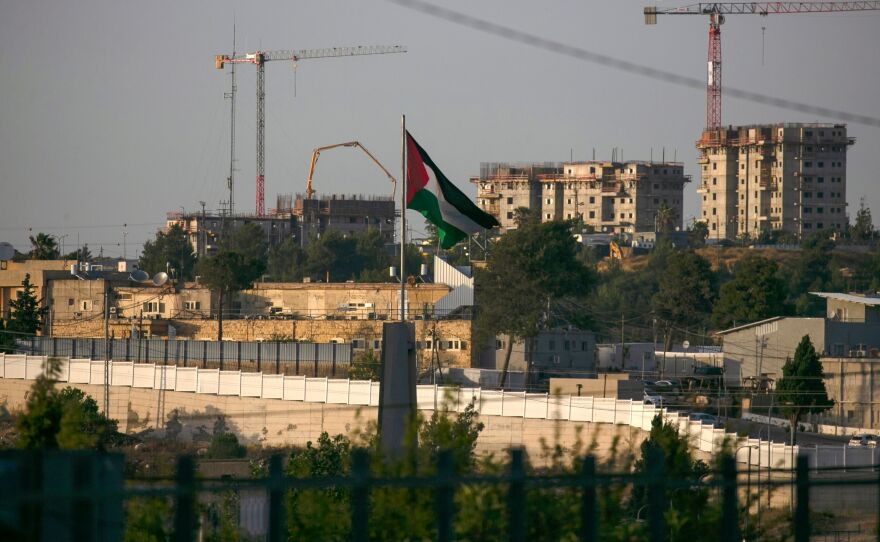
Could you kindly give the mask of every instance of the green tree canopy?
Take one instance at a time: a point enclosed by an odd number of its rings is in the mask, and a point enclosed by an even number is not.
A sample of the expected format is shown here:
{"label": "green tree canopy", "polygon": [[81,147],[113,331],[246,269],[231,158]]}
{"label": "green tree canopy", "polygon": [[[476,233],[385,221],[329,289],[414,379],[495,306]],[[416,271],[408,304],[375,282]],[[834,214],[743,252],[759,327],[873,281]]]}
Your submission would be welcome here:
{"label": "green tree canopy", "polygon": [[269,252],[267,264],[267,272],[273,281],[301,281],[305,273],[306,259],[306,252],[301,248],[296,240],[292,239],[286,239],[285,241],[271,248]]}
{"label": "green tree canopy", "polygon": [[713,309],[713,323],[722,328],[729,327],[735,323],[753,322],[774,316],[779,316],[787,314],[785,303],[787,296],[787,288],[785,282],[778,276],[778,265],[773,261],[760,256],[751,255],[738,263],[735,269],[734,278],[721,286],[719,298]]}
{"label": "green tree canopy", "polygon": [[877,238],[877,233],[874,227],[870,208],[865,205],[864,199],[862,199],[853,224],[850,228],[850,236],[854,239],[860,241],[869,241]]}
{"label": "green tree canopy", "polygon": [[32,246],[29,256],[30,259],[39,260],[51,260],[58,259],[60,255],[55,238],[46,233],[39,233],[35,236],[28,236]]}
{"label": "green tree canopy", "polygon": [[805,335],[796,348],[794,358],[788,358],[783,368],[783,376],[776,384],[776,402],[780,407],[781,412],[789,419],[791,434],[791,445],[796,444],[796,433],[798,422],[804,414],[815,413],[820,413],[828,410],[834,405],[834,401],[828,397],[824,379],[824,374],[822,364],[809,336]]}
{"label": "green tree canopy", "polygon": [[595,281],[592,271],[581,263],[577,255],[577,245],[572,235],[570,223],[558,221],[541,223],[533,220],[525,220],[514,230],[509,231],[493,246],[486,268],[478,272],[476,332],[479,340],[484,341],[500,333],[510,336],[505,357],[504,374],[508,366],[513,340],[533,339],[543,329],[551,328],[560,319],[583,317],[584,312],[580,306],[564,316],[560,312],[567,304],[558,302],[574,299],[583,300]]}
{"label": "green tree canopy", "polygon": [[199,261],[197,267],[201,283],[213,292],[218,295],[218,340],[222,340],[222,325],[224,313],[224,300],[232,293],[247,288],[263,273],[265,264],[263,260],[247,259],[240,253],[231,251],[222,251],[212,257],[204,258]]}
{"label": "green tree canopy", "polygon": [[154,240],[148,240],[144,245],[139,262],[140,269],[152,275],[161,271],[166,271],[166,267],[175,269],[180,277],[184,280],[193,280],[196,257],[184,231],[178,224],[174,224],[166,232],[158,231]]}
{"label": "green tree canopy", "polygon": [[82,247],[75,250],[63,256],[64,259],[70,260],[74,260],[80,262],[87,262],[92,261],[93,257],[88,247],[88,244],[84,244]]}
{"label": "green tree canopy", "polygon": [[48,311],[48,307],[40,307],[40,302],[35,293],[36,288],[30,281],[30,274],[26,274],[22,284],[22,288],[16,292],[16,299],[10,302],[10,316],[5,326],[7,331],[33,335],[41,330],[43,321]]}
{"label": "green tree canopy", "polygon": [[258,224],[248,222],[231,232],[221,244],[221,251],[239,252],[246,260],[264,260],[267,255],[269,245],[267,237],[263,230]]}
{"label": "green tree canopy", "polygon": [[17,419],[18,447],[32,450],[53,449],[106,449],[117,433],[117,422],[108,418],[98,411],[98,406],[95,400],[78,389],[69,387],[59,390],[55,386],[60,370],[60,358],[47,358],[46,367],[33,383],[26,403],[25,410]]}
{"label": "green tree canopy", "polygon": [[665,326],[665,339],[667,350],[671,343],[673,327],[684,328],[705,325],[712,310],[712,304],[715,297],[715,276],[708,261],[692,251],[677,252],[674,258],[670,258],[666,267],[659,277],[658,290],[651,300],[655,315]]}

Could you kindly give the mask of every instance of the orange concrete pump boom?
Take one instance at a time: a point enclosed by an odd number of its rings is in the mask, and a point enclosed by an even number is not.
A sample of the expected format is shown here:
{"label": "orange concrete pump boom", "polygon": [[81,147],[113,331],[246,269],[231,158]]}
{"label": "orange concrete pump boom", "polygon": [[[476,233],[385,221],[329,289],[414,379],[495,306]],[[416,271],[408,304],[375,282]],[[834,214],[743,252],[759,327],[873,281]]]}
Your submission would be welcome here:
{"label": "orange concrete pump boom", "polygon": [[307,199],[312,199],[314,194],[313,183],[313,175],[319,157],[322,151],[328,150],[340,147],[356,147],[361,149],[388,177],[392,182],[396,191],[397,180],[378,160],[375,156],[366,149],[362,144],[357,141],[352,141],[341,143],[319,147],[313,150],[307,181],[306,192]]}

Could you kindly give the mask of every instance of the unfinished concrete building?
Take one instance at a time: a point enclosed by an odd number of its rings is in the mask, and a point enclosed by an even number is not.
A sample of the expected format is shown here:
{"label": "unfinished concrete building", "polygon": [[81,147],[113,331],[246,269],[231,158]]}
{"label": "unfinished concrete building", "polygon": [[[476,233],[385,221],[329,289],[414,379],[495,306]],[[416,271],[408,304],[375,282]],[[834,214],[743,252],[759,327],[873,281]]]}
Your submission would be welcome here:
{"label": "unfinished concrete building", "polygon": [[166,230],[176,224],[182,227],[195,253],[199,255],[213,254],[222,242],[223,237],[247,224],[255,224],[263,230],[270,248],[291,238],[303,248],[312,239],[332,229],[348,236],[371,229],[378,230],[388,244],[394,241],[395,202],[390,197],[355,195],[339,195],[333,194],[310,199],[300,195],[279,195],[276,208],[270,210],[266,216],[239,214],[232,215],[214,212],[167,212]]}
{"label": "unfinished concrete building", "polygon": [[848,222],[846,211],[846,152],[855,139],[847,137],[845,124],[780,124],[731,127],[716,131],[705,131],[697,144],[701,174],[698,192],[701,198],[701,219],[707,223],[711,240],[734,239],[739,236],[758,237],[762,232],[778,230],[802,236],[824,229],[844,230]]}
{"label": "unfinished concrete building", "polygon": [[530,164],[482,164],[480,176],[470,179],[478,187],[477,202],[482,209],[497,218],[503,231],[515,228],[515,209],[522,207],[539,210],[542,221],[581,219],[584,225],[600,232],[628,234],[657,230],[665,219],[660,211],[665,205],[669,210],[665,217],[673,229],[681,229],[683,212],[683,187],[691,178],[683,173],[683,164],[678,162],[612,161],[577,162]]}

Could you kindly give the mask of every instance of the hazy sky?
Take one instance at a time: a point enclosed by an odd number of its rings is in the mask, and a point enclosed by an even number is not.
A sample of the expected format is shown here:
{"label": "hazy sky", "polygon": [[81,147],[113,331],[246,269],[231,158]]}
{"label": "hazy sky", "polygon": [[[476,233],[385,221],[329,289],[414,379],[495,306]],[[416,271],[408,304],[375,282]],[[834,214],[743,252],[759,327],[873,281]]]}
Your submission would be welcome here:
{"label": "hazy sky", "polygon": [[[229,75],[214,68],[213,55],[230,51],[235,18],[240,51],[316,48],[375,44],[408,46],[407,54],[301,61],[295,71],[286,61],[266,64],[266,208],[275,207],[275,194],[303,192],[312,148],[357,138],[396,174],[399,170],[400,114],[406,113],[408,127],[448,176],[471,195],[474,191],[467,181],[483,161],[560,161],[569,159],[610,158],[612,147],[622,148],[624,159],[657,159],[665,145],[667,160],[676,155],[696,181],[686,187],[685,221],[698,212],[695,142],[705,122],[705,93],[611,70],[454,25],[382,0],[239,1],[155,1],[151,2],[0,0],[0,238],[25,251],[29,233],[64,235],[65,251],[72,250],[78,236],[96,254],[121,255],[125,222],[129,258],[164,222],[166,211],[199,209],[199,199],[215,210],[224,198],[229,156]],[[858,114],[880,117],[880,11],[857,14],[730,16],[722,30],[723,84]],[[658,26],[644,26],[641,2],[619,0],[526,2],[488,0],[479,2],[443,1],[446,7],[575,46],[692,77],[705,77],[707,20],[701,16],[660,18]],[[245,64],[238,69],[236,211],[254,211],[255,69]],[[390,194],[390,182],[356,150],[344,149],[323,154],[314,179],[318,192]],[[880,128],[850,124],[847,132],[858,140],[848,154],[848,213],[854,217],[861,196],[880,214]],[[836,121],[727,98],[722,119],[729,124]],[[762,66],[762,26],[766,28]]]}

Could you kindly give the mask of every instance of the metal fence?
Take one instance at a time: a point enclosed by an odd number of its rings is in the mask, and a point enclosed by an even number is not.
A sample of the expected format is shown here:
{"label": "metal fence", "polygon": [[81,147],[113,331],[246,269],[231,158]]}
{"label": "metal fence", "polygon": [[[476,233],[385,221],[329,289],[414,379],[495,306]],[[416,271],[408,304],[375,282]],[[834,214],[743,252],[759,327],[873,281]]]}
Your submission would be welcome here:
{"label": "metal fence", "polygon": [[[205,512],[225,497],[236,496],[233,513],[227,514],[224,539],[267,540],[271,542],[291,539],[290,526],[306,513],[313,521],[338,524],[340,539],[364,542],[371,539],[371,525],[396,521],[395,539],[414,539],[399,515],[417,512],[423,523],[420,538],[437,540],[470,539],[473,533],[462,532],[461,517],[472,511],[458,509],[464,492],[486,487],[495,492],[492,502],[479,502],[495,514],[477,521],[494,522],[492,535],[480,534],[473,539],[526,541],[535,530],[540,506],[560,512],[537,538],[593,541],[603,539],[610,529],[625,524],[627,533],[614,539],[666,541],[674,527],[668,518],[697,522],[703,532],[699,539],[726,542],[765,539],[760,527],[762,512],[754,500],[782,488],[791,494],[791,514],[776,514],[777,526],[800,542],[823,533],[810,510],[815,494],[833,487],[842,494],[866,489],[872,493],[872,511],[877,512],[880,477],[871,471],[858,478],[840,476],[833,470],[811,476],[806,459],[800,457],[794,470],[780,471],[780,478],[757,487],[736,469],[733,459],[727,456],[710,476],[687,478],[668,476],[664,458],[658,452],[646,454],[644,471],[602,472],[593,456],[585,456],[579,466],[552,474],[529,470],[523,450],[512,450],[506,468],[490,473],[458,469],[450,452],[440,452],[431,474],[393,475],[394,468],[377,467],[365,449],[353,450],[348,475],[341,468],[321,477],[294,477],[286,475],[282,455],[270,457],[266,476],[236,480],[198,476],[196,460],[189,455],[178,458],[175,478],[124,480],[122,456],[85,453],[24,454],[11,452],[0,456],[0,477],[6,490],[0,494],[0,526],[16,540],[93,541],[114,542],[149,524],[135,522],[125,505],[139,499],[161,499],[162,507],[153,510],[152,527],[164,531],[163,539],[184,542],[211,538],[212,520]],[[680,491],[704,491],[707,499],[701,510],[671,510]],[[399,490],[411,499],[407,510],[391,510],[377,498]],[[308,503],[308,495],[334,493],[335,508],[323,511]],[[862,539],[880,539],[875,516],[868,510]],[[299,492],[307,498],[289,501],[290,492]],[[638,505],[626,501],[638,494]],[[771,509],[764,509],[767,518],[773,518]],[[566,499],[564,509],[555,499]]]}
{"label": "metal fence", "polygon": [[[332,343],[239,341],[173,340],[149,338],[108,339],[109,359],[116,361],[169,364],[193,367],[228,369],[250,369],[281,374],[300,374],[314,376],[342,377],[347,375],[352,358],[352,348],[350,344]],[[65,338],[37,336],[18,339],[22,350],[31,355],[74,358],[105,359],[105,340],[98,338]]]}

